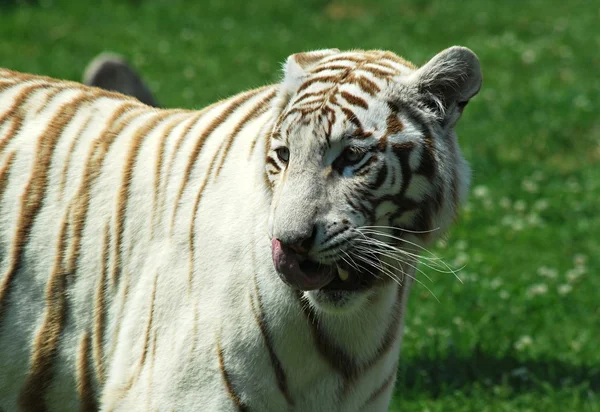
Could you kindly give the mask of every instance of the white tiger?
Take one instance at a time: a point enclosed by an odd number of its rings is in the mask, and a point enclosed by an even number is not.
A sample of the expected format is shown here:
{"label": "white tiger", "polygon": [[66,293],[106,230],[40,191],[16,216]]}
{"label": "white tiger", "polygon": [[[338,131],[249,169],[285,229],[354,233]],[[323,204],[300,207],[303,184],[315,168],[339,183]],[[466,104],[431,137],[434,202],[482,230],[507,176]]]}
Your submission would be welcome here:
{"label": "white tiger", "polygon": [[467,188],[470,175],[453,130],[465,104],[480,90],[481,74],[477,57],[467,48],[452,47],[437,55],[420,69],[390,52],[324,50],[295,54],[287,58],[282,83],[242,93],[199,111],[153,109],[129,97],[74,83],[0,70],[0,407],[7,411],[83,410],[270,411],[386,411],[393,392],[407,296],[416,271],[416,252],[448,227]]}

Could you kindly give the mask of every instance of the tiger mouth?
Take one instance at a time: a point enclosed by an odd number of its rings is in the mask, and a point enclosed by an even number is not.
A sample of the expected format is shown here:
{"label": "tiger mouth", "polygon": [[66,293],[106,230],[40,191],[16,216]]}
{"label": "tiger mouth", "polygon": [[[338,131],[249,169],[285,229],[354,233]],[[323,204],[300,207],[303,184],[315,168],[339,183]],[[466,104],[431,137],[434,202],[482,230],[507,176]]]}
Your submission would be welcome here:
{"label": "tiger mouth", "polygon": [[325,291],[358,291],[367,288],[370,284],[374,276],[365,270],[359,270],[343,261],[338,262],[330,265],[325,265],[312,260],[306,260],[299,265],[301,270],[306,273],[313,273],[316,271],[320,271],[324,272],[324,277],[330,277],[331,279],[326,285],[318,289]]}
{"label": "tiger mouth", "polygon": [[287,284],[297,289],[305,291],[315,290],[334,291],[356,291],[370,286],[376,277],[372,272],[349,264],[342,260],[332,264],[323,264],[307,258],[286,246],[277,239],[272,239],[272,257],[274,266],[280,278]]}

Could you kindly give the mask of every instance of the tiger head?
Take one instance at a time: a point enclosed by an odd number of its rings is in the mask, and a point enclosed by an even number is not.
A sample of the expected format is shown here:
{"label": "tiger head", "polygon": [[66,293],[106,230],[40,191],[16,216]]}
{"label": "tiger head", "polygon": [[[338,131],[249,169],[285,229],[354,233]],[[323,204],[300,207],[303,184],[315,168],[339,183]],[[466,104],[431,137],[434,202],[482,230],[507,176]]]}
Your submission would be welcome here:
{"label": "tiger head", "polygon": [[392,53],[380,51],[361,51],[341,52],[334,49],[295,54],[287,59],[274,109],[275,117],[265,164],[265,179],[272,197],[269,221],[273,263],[282,280],[305,295],[317,309],[332,313],[347,313],[368,299],[369,293],[401,281],[400,260],[411,261],[420,248],[440,236],[455,217],[469,185],[469,169],[459,149],[454,127],[468,101],[479,91],[482,79],[478,59],[471,50],[461,47],[453,47],[441,52],[419,69]]}

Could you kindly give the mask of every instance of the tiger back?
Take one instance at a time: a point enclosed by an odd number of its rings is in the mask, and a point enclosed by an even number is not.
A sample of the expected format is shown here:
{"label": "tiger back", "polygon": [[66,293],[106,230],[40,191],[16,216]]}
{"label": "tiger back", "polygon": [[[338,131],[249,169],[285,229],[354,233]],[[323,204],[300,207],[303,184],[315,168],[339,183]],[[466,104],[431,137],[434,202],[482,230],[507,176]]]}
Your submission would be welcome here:
{"label": "tiger back", "polygon": [[441,52],[420,69],[390,52],[321,50],[289,56],[281,83],[244,92],[199,111],[154,109],[126,96],[72,83],[0,69],[0,409],[33,411],[58,410],[387,411],[394,385],[406,300],[415,275],[419,251],[449,227],[468,186],[468,172],[453,129],[467,101],[478,92],[482,80],[476,56],[466,48],[454,47]]}

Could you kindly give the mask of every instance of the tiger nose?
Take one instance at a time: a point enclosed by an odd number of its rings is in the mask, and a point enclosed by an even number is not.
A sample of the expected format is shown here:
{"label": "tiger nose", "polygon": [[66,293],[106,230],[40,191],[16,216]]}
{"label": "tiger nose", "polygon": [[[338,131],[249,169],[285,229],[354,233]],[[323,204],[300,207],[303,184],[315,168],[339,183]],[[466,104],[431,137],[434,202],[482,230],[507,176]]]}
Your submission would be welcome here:
{"label": "tiger nose", "polygon": [[284,248],[292,251],[297,254],[306,256],[313,245],[316,235],[316,227],[313,227],[310,234],[290,234],[286,236],[282,236],[278,238]]}

